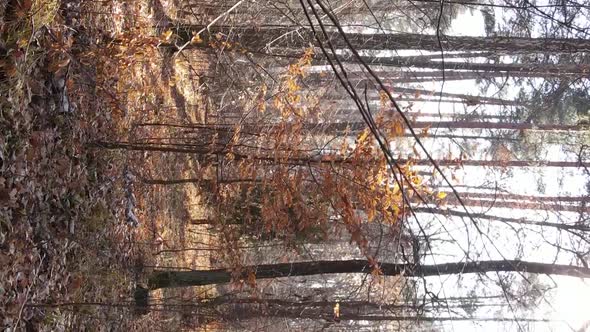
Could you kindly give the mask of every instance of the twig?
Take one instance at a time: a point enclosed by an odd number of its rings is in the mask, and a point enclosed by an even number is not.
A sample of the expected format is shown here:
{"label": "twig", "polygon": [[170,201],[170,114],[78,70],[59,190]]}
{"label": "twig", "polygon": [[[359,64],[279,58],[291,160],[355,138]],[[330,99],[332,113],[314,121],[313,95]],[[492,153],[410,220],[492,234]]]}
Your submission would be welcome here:
{"label": "twig", "polygon": [[41,265],[42,265],[45,258],[45,254],[41,259],[39,265],[40,266],[36,269],[32,280],[26,291],[25,295],[24,300],[19,311],[18,317],[16,322],[14,326],[15,330],[19,325],[22,318],[22,316],[23,312],[28,300],[29,294],[37,278],[39,270],[41,269]]}
{"label": "twig", "polygon": [[[196,33],[193,38],[198,36],[206,30],[209,31],[210,27],[214,24],[219,20],[224,17],[230,13],[244,2],[246,0],[241,0],[236,3],[229,9],[210,22],[207,26],[203,28]],[[192,41],[193,40],[189,40],[179,48],[180,49],[176,52],[175,57],[179,55]]]}

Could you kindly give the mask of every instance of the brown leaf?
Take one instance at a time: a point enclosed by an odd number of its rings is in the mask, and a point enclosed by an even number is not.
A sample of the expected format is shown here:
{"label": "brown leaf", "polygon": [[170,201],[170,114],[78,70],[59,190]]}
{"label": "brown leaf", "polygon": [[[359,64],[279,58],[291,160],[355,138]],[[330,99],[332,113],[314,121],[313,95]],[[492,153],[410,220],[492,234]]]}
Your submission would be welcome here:
{"label": "brown leaf", "polygon": [[62,58],[58,57],[54,59],[53,59],[48,66],[48,71],[54,73],[61,69],[62,68],[66,67],[70,62],[70,58],[68,57]]}
{"label": "brown leaf", "polygon": [[0,206],[1,206],[10,201],[10,191],[7,189],[3,188],[1,189],[0,190]]}
{"label": "brown leaf", "polygon": [[18,189],[14,188],[10,190],[6,188],[2,188],[1,190],[0,188],[0,206],[15,207],[16,205],[16,200],[17,190]]}
{"label": "brown leaf", "polygon": [[32,7],[32,0],[17,0],[16,8],[15,13],[17,18],[20,19],[26,18],[30,11]]}

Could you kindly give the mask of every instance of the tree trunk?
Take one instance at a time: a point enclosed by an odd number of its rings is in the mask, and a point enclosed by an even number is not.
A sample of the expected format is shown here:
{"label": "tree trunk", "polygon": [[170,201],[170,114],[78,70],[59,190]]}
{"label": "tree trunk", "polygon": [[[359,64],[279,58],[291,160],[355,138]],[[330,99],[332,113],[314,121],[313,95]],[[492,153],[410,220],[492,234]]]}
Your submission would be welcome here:
{"label": "tree trunk", "polygon": [[[406,49],[436,51],[440,51],[441,47],[447,52],[452,51],[512,52],[575,53],[590,51],[590,40],[583,39],[504,37],[441,36],[440,42],[436,35],[430,35],[409,33],[389,34],[374,34],[348,33],[347,37],[355,49],[386,50],[395,50]],[[315,43],[315,39],[309,29],[300,29],[289,27],[265,27],[261,28],[249,27],[248,28],[216,26],[210,28],[201,35],[203,42],[199,45],[207,45],[212,41],[217,41],[216,35],[228,36],[226,41],[239,42],[242,47],[253,50],[262,50],[272,41],[272,47],[289,48],[296,49],[308,46],[311,41]],[[192,33],[201,30],[203,26],[184,25],[171,27],[184,43],[192,38]],[[329,37],[334,49],[348,49],[347,43],[337,31],[329,31]]]}
{"label": "tree trunk", "polygon": [[[490,97],[465,94],[452,93],[429,90],[412,88],[406,88],[386,85],[389,91],[396,96],[399,95],[398,101],[407,101],[409,96],[416,98],[417,101],[422,101],[417,97],[436,97],[434,101],[438,101],[442,97],[441,103],[453,100],[457,102],[461,102],[470,105],[476,105],[483,104],[505,106],[519,106],[526,107],[531,106],[526,103],[521,101]],[[350,101],[350,99],[346,99],[345,90],[343,89],[336,89],[323,95],[323,97],[337,100]],[[372,91],[366,95],[369,100],[379,100],[380,96],[379,91]]]}
{"label": "tree trunk", "polygon": [[[446,62],[444,66],[444,79],[450,81],[501,78],[532,78],[536,77],[551,78],[573,78],[583,76],[582,70],[584,66],[570,65],[541,66],[535,67],[525,64],[517,66],[517,64],[504,65],[498,64]],[[380,65],[375,68],[375,74],[386,83],[412,83],[441,81],[443,76],[442,71],[443,66],[440,62],[426,61],[416,61],[409,59],[403,62],[382,57],[361,57],[368,65]],[[331,72],[311,72],[305,78],[306,82],[331,82],[337,79]],[[367,79],[367,73],[359,72],[357,68],[351,67],[348,72],[350,81],[357,86],[365,81],[372,85],[372,80]],[[436,69],[436,71],[409,72],[396,69],[409,67],[427,69]],[[397,68],[388,70],[387,71],[387,67]],[[352,58],[345,61],[353,61]]]}
{"label": "tree trunk", "polygon": [[564,211],[580,213],[588,212],[588,206],[585,201],[577,201],[579,205],[566,204],[562,204],[568,202],[577,202],[575,201],[551,201],[547,200],[537,201],[513,200],[504,200],[500,198],[494,199],[475,198],[469,194],[460,194],[462,202],[461,204],[453,193],[449,193],[450,195],[446,201],[447,205],[459,206],[463,205],[484,208],[503,208],[520,210],[521,209],[553,211]]}
{"label": "tree trunk", "polygon": [[[542,274],[571,276],[585,278],[590,277],[590,268],[575,266],[539,263],[516,260],[501,260],[497,261],[486,261],[451,263],[432,265],[424,265],[383,263],[379,266],[382,273],[387,276],[394,276],[402,274],[407,277],[417,277],[469,273],[502,272],[522,272]],[[346,261],[321,261],[273,264],[243,267],[242,271],[249,271],[258,279],[263,279],[324,274],[345,273],[371,273],[373,270],[365,260],[348,260]],[[218,269],[216,270],[177,271],[155,271],[149,278],[148,284],[150,290],[173,287],[197,286],[225,283],[232,281],[232,269]],[[248,273],[244,273],[241,278],[245,279],[249,277]]]}
{"label": "tree trunk", "polygon": [[[364,306],[353,302],[339,302],[339,316],[335,317],[333,312],[336,302],[326,302],[322,304],[312,302],[293,305],[285,301],[274,301],[270,303],[261,300],[258,304],[254,303],[237,304],[228,308],[219,310],[224,313],[223,317],[225,321],[240,320],[265,317],[280,317],[298,319],[308,319],[332,321],[385,321],[393,321],[426,322],[461,321],[484,322],[506,322],[510,321],[533,322],[549,322],[553,320],[521,317],[462,317],[458,315],[453,316],[429,315],[408,315],[400,312],[396,313],[395,306],[387,305],[377,305],[373,303]],[[467,306],[446,306],[442,303],[440,308],[436,310],[446,312],[451,308],[463,308]],[[412,310],[425,310],[416,306]],[[438,311],[430,310],[435,313]]]}
{"label": "tree trunk", "polygon": [[452,209],[447,209],[423,207],[417,207],[412,210],[417,213],[434,213],[448,216],[452,216],[464,218],[473,218],[477,219],[502,222],[545,227],[552,227],[564,230],[586,232],[590,232],[590,226],[582,224],[571,224],[550,222],[534,221],[523,218],[504,217],[502,216],[492,215],[485,213],[466,213],[468,212]]}
{"label": "tree trunk", "polygon": [[[460,192],[461,197],[472,198],[484,199],[489,200],[516,200],[520,201],[547,202],[567,202],[571,203],[582,202],[590,202],[590,197],[586,196],[537,196],[506,193],[472,192]],[[453,194],[450,192],[445,192],[449,195]]]}
{"label": "tree trunk", "polygon": [[[442,167],[451,166],[466,166],[489,167],[556,167],[569,168],[590,167],[590,163],[586,162],[581,163],[577,161],[546,161],[524,160],[510,160],[506,161],[496,160],[436,160],[437,164]],[[411,162],[416,165],[427,166],[433,164],[427,159],[418,159]]]}
{"label": "tree trunk", "polygon": [[[444,167],[451,166],[505,167],[560,167],[567,168],[590,167],[590,163],[586,162],[570,161],[546,161],[524,160],[511,160],[507,161],[495,160],[460,160],[445,159],[441,160],[435,160],[438,166]],[[115,142],[95,142],[88,145],[91,147],[109,149],[117,149],[133,151],[150,151],[180,153],[195,154],[205,156],[222,156],[228,152],[222,150],[216,151],[211,151],[204,149],[185,147],[175,147],[151,145],[147,145],[139,143]],[[347,164],[351,163],[351,159],[324,155],[315,155],[307,157],[287,157],[278,159],[272,156],[267,156],[247,155],[234,152],[233,155],[234,160],[238,160],[251,159],[266,162],[270,164],[287,164],[297,166],[306,166],[316,164]],[[433,165],[429,159],[408,159],[400,158],[393,161],[402,164],[410,162],[414,165],[423,166]],[[378,162],[378,159],[372,159],[366,158],[365,163]]]}
{"label": "tree trunk", "polygon": [[[443,62],[408,58],[406,59],[394,57],[377,57],[361,56],[361,61],[371,65],[377,65],[391,67],[412,68],[433,69],[449,71],[451,75],[453,70],[471,71],[462,73],[467,74],[480,71],[485,78],[487,72],[495,76],[499,74],[505,76],[508,74],[518,77],[581,77],[590,71],[590,65],[584,64],[565,64],[559,65],[516,63],[509,64],[503,63],[475,63],[469,62],[447,61]],[[349,57],[341,60],[345,62],[357,63],[359,60],[353,57]]]}
{"label": "tree trunk", "polygon": [[[416,121],[412,123],[412,128],[417,129],[431,128],[466,129],[487,129],[524,130],[563,131],[584,131],[588,130],[588,126],[584,125],[570,125],[521,123],[499,122],[458,121]],[[321,129],[324,133],[337,132],[343,132],[347,130],[358,131],[362,130],[366,128],[366,122],[346,122],[332,123],[320,122],[318,123],[308,122],[301,125],[302,130],[308,130]],[[241,129],[248,132],[268,132],[269,130],[278,129],[283,130],[288,129],[275,124],[263,124],[245,123],[241,125]],[[168,126],[175,127],[191,128],[191,126],[195,126],[198,130],[201,125],[184,125],[170,123]],[[219,129],[226,128],[227,131],[237,125],[229,124],[215,124]],[[113,144],[106,142],[102,144],[105,148]]]}
{"label": "tree trunk", "polygon": [[[535,196],[506,193],[474,192],[462,192],[460,195],[466,205],[489,207],[500,207],[518,209],[528,209],[554,211],[588,212],[590,197],[584,196]],[[447,191],[448,203],[454,205],[459,205],[457,200],[452,192]]]}

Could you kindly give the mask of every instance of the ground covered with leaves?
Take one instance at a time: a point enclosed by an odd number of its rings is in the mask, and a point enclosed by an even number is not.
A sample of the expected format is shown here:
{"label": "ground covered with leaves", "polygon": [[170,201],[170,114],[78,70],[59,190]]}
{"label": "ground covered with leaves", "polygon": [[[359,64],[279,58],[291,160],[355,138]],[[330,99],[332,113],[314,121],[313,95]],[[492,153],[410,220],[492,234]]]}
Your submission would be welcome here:
{"label": "ground covered with leaves", "polygon": [[179,177],[176,165],[185,165],[191,162],[171,155],[156,156],[120,151],[106,151],[95,144],[100,141],[126,140],[135,135],[150,135],[147,130],[131,130],[135,122],[150,120],[196,119],[200,111],[186,106],[196,104],[195,78],[183,64],[157,49],[160,35],[153,27],[160,7],[145,1],[98,2],[27,0],[1,0],[0,5],[0,92],[0,307],[1,327],[14,330],[103,330],[140,329],[153,323],[153,317],[130,315],[133,289],[141,280],[141,272],[148,266],[157,264],[160,251],[182,245],[184,234],[181,221],[199,217],[200,202],[194,188],[174,186],[162,188],[143,184],[139,179],[153,175]]}

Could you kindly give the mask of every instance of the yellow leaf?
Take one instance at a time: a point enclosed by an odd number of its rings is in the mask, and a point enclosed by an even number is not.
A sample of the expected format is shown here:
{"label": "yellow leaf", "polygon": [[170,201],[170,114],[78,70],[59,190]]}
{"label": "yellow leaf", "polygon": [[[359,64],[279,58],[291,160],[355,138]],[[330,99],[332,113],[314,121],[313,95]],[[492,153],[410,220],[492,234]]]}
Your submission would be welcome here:
{"label": "yellow leaf", "polygon": [[403,136],[404,132],[404,125],[399,121],[395,121],[394,124],[393,133],[394,135],[400,137],[398,136]]}
{"label": "yellow leaf", "polygon": [[340,304],[338,303],[337,302],[334,306],[333,310],[334,312],[334,318],[339,318],[340,316]]}
{"label": "yellow leaf", "polygon": [[411,177],[411,182],[415,185],[420,185],[422,183],[422,179],[419,177],[413,177],[412,179]]}
{"label": "yellow leaf", "polygon": [[357,140],[359,142],[357,143],[361,143],[364,142],[367,138],[369,134],[369,131],[365,129],[365,130],[362,131]]}
{"label": "yellow leaf", "polygon": [[376,212],[373,208],[369,208],[366,213],[367,213],[367,219],[370,223],[375,217],[375,212]]}
{"label": "yellow leaf", "polygon": [[22,48],[26,48],[28,46],[29,42],[29,40],[28,39],[23,37],[23,38],[18,39],[17,44],[18,47]]}
{"label": "yellow leaf", "polygon": [[173,31],[172,30],[168,30],[162,34],[161,39],[165,41],[169,41],[171,38],[173,34]]}
{"label": "yellow leaf", "polygon": [[348,150],[349,147],[347,142],[345,141],[344,140],[341,146],[341,150],[340,148],[339,154],[344,156]]}
{"label": "yellow leaf", "polygon": [[191,44],[201,44],[203,42],[202,38],[198,35],[194,35],[196,36],[193,36],[191,40]]}
{"label": "yellow leaf", "polygon": [[446,198],[447,197],[447,193],[445,192],[438,192],[437,197],[438,199],[442,199],[441,200]]}

